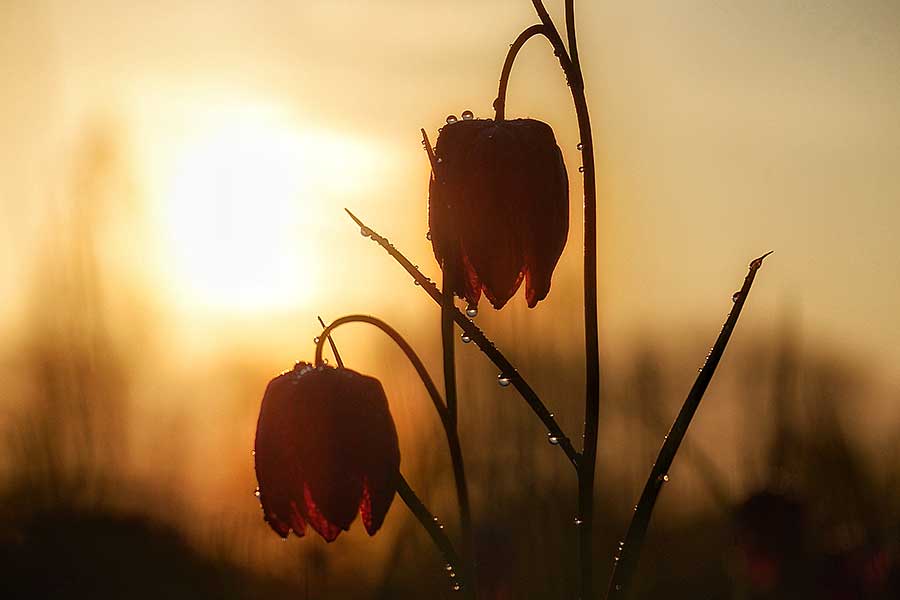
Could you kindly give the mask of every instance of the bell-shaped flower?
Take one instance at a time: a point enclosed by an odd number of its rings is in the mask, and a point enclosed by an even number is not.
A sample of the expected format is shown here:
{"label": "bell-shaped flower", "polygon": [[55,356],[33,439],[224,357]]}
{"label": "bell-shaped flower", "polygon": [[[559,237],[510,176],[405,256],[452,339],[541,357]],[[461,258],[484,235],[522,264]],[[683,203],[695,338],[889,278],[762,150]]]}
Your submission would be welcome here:
{"label": "bell-shaped flower", "polygon": [[503,120],[471,119],[452,122],[442,128],[436,143],[433,173],[429,189],[429,226],[434,253],[456,295],[475,305],[483,292],[493,306],[499,310],[513,296],[524,279],[527,305],[533,307],[548,295],[553,271],[565,246],[568,230],[568,178],[562,156],[550,125],[531,119]]}
{"label": "bell-shaped flower", "polygon": [[394,497],[398,483],[400,457],[397,433],[381,383],[375,379],[345,368],[317,367],[301,362],[292,370],[282,374],[270,381],[263,397],[256,433],[255,460],[259,497],[266,521],[283,539],[292,531],[301,538],[305,533],[307,523],[330,543],[361,513],[366,531],[372,536],[380,528]]}

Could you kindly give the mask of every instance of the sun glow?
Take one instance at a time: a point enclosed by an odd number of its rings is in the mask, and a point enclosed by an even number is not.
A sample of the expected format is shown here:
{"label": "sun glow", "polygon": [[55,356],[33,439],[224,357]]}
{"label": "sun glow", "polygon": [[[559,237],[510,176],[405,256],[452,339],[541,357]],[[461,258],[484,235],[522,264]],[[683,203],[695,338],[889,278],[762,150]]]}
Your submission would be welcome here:
{"label": "sun glow", "polygon": [[166,161],[159,201],[166,258],[164,277],[177,304],[192,309],[249,313],[309,304],[322,278],[317,254],[324,245],[328,224],[340,217],[338,212],[344,195],[353,193],[364,178],[350,182],[339,166],[349,157],[358,159],[369,153],[361,144],[329,134],[302,129],[283,112],[263,106],[247,105],[236,108],[199,111],[188,119],[191,128],[161,146],[174,150]]}

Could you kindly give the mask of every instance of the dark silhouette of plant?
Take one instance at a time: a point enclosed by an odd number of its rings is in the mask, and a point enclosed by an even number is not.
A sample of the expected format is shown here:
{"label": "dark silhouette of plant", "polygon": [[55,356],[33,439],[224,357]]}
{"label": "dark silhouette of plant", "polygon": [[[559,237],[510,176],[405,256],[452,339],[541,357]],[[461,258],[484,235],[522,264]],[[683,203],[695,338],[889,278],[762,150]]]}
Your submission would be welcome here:
{"label": "dark silhouette of plant", "polygon": [[[549,443],[559,447],[576,470],[578,498],[574,519],[578,543],[578,597],[594,599],[594,488],[599,426],[600,375],[597,309],[596,180],[592,131],[576,40],[574,0],[565,0],[566,43],[540,0],[531,0],[540,22],[525,29],[510,46],[501,74],[494,119],[477,119],[471,111],[448,116],[433,149],[424,129],[423,140],[431,165],[429,212],[430,236],[442,276],[440,289],[387,240],[348,211],[364,236],[380,244],[440,307],[445,389],[443,398],[412,348],[393,328],[376,318],[362,315],[343,316],[326,327],[316,341],[316,358],[311,373],[354,373],[345,369],[330,336],[337,327],[356,321],[381,328],[404,352],[425,384],[446,434],[455,478],[462,530],[459,552],[398,471],[396,475],[398,493],[446,557],[452,588],[473,599],[477,596],[471,512],[458,429],[454,324],[462,330],[462,342],[472,342],[499,368],[498,385],[514,387],[545,426]],[[502,308],[524,281],[529,308],[547,296],[554,268],[565,245],[568,228],[568,177],[551,126],[531,119],[506,119],[506,93],[515,59],[523,45],[534,36],[543,36],[550,44],[568,81],[578,122],[584,194],[584,249],[583,286],[585,380],[583,445],[579,452],[533,388],[473,321],[482,291],[495,308]],[[764,255],[752,261],[741,289],[733,294],[734,305],[659,453],[622,544],[608,592],[610,599],[627,596],[655,503],[677,451],[729,341]],[[285,493],[273,526],[284,537],[293,517],[308,521],[312,506],[328,506],[312,487],[304,515],[300,488]],[[352,479],[341,519],[327,519],[334,529],[326,529],[328,540],[350,525],[358,506],[363,475],[348,462],[349,473],[331,473],[333,477]],[[275,440],[280,472],[302,471],[310,457],[290,435]],[[346,451],[340,444],[321,444],[325,463],[343,464]],[[352,393],[322,389],[324,403],[355,402]],[[339,366],[335,371],[324,366],[322,351],[326,339],[330,341]],[[256,459],[264,510],[269,518],[267,474],[260,472],[260,457]],[[289,397],[300,407],[307,401],[299,391]],[[456,308],[454,296],[466,301],[465,313]],[[395,469],[391,452],[379,453]],[[267,393],[260,419],[262,427],[266,410]],[[349,425],[339,425],[335,431],[351,430]],[[259,430],[257,445],[267,435]],[[315,431],[304,424],[303,431]]]}

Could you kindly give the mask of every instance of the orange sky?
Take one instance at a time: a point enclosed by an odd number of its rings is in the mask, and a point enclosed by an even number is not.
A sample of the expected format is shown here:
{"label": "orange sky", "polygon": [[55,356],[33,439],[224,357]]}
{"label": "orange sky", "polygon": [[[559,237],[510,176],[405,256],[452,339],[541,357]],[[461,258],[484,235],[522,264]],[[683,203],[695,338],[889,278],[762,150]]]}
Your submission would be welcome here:
{"label": "orange sky", "polygon": [[[433,275],[437,270],[424,237],[427,165],[417,137],[420,125],[434,133],[446,114],[469,109],[488,116],[503,55],[516,32],[536,20],[527,0],[491,2],[347,1],[241,3],[171,2],[132,5],[94,0],[80,3],[4,2],[0,10],[0,162],[0,291],[5,299],[0,316],[11,329],[27,301],[23,291],[33,272],[32,257],[74,169],[73,151],[98,130],[111,131],[133,201],[115,211],[101,241],[120,270],[152,290],[175,319],[228,321],[245,333],[286,313],[289,325],[268,326],[285,346],[315,330],[310,314],[364,311],[403,316],[426,306],[393,263],[356,235],[340,208],[353,207]],[[799,314],[805,334],[875,362],[892,382],[900,383],[896,365],[900,355],[900,240],[893,230],[900,217],[900,179],[896,164],[900,142],[900,11],[893,1],[806,3],[578,2],[581,53],[599,148],[602,329],[612,341],[634,331],[716,331],[751,257],[776,250],[760,277],[742,327],[771,330],[787,310]],[[522,54],[510,86],[509,115],[537,117],[553,124],[575,182],[577,136],[565,86],[548,48],[532,41]],[[574,227],[555,289],[576,290],[578,285],[579,230]],[[240,171],[231,165],[251,165],[234,180],[225,210],[217,205],[218,173]],[[573,312],[574,298],[557,291],[538,311],[550,317]],[[580,186],[572,184],[573,218],[577,224]],[[200,329],[195,339],[202,347],[219,344]]]}

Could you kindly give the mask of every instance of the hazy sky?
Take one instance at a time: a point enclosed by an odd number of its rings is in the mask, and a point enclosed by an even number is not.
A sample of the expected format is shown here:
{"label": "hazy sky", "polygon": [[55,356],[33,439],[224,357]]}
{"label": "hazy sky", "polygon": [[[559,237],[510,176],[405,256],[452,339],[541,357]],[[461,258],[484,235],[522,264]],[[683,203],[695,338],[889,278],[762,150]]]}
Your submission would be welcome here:
{"label": "hazy sky", "polygon": [[[446,115],[468,109],[488,117],[503,56],[516,33],[536,20],[528,0],[433,2],[420,1],[120,2],[93,0],[74,3],[8,0],[0,4],[0,257],[0,318],[15,321],[23,308],[35,251],[53,232],[51,217],[71,186],[71,173],[92,136],[108,136],[119,160],[119,193],[129,193],[101,235],[101,244],[123,271],[151,286],[163,306],[179,314],[261,323],[288,314],[285,340],[314,330],[310,314],[366,310],[404,316],[427,305],[388,259],[356,235],[340,208],[352,206],[434,276],[438,273],[425,238],[428,166],[419,142],[419,126],[434,134]],[[602,329],[612,341],[632,332],[715,333],[751,258],[775,249],[758,280],[742,327],[766,331],[776,328],[787,311],[799,317],[806,340],[829,342],[862,360],[877,359],[885,374],[900,384],[900,240],[895,230],[900,218],[900,3],[885,1],[582,2],[578,2],[580,46],[599,155]],[[580,222],[577,137],[567,89],[546,43],[529,42],[513,75],[507,115],[539,118],[553,124],[572,175],[573,224]],[[554,290],[538,311],[551,319],[575,313],[578,272],[580,229],[574,227]],[[558,14],[562,2],[547,3]]]}

